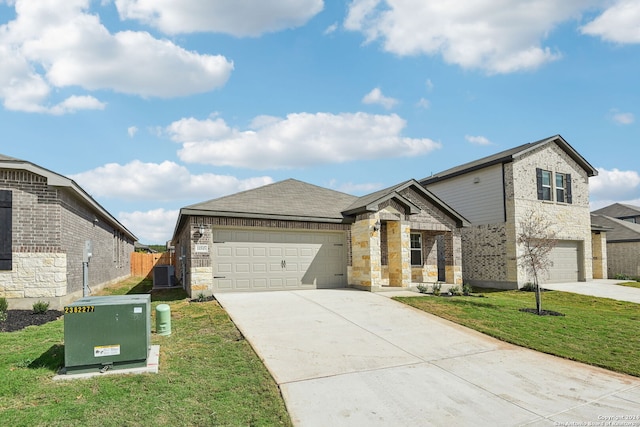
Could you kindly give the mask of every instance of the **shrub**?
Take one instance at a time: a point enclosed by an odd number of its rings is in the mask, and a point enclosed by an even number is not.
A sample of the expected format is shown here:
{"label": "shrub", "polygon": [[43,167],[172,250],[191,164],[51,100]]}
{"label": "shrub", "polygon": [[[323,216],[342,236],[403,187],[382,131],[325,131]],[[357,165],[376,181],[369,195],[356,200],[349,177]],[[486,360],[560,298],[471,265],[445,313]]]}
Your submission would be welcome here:
{"label": "shrub", "polygon": [[462,290],[457,286],[452,286],[449,290],[449,294],[453,296],[461,296],[462,294]]}
{"label": "shrub", "polygon": [[48,310],[49,306],[49,302],[42,301],[38,301],[33,304],[32,308],[34,313],[37,314],[42,314],[46,312]]}
{"label": "shrub", "polygon": [[522,291],[529,292],[534,292],[535,290],[535,284],[530,282],[526,282],[520,290]]}
{"label": "shrub", "polygon": [[2,322],[6,321],[7,317],[8,303],[7,299],[4,297],[0,297],[0,322]]}
{"label": "shrub", "polygon": [[427,293],[428,289],[427,285],[419,284],[417,286],[417,290],[421,293]]}
{"label": "shrub", "polygon": [[434,296],[440,296],[441,292],[441,284],[439,283],[434,283],[432,286],[432,292]]}
{"label": "shrub", "polygon": [[462,287],[462,291],[463,295],[468,296],[471,294],[472,290],[472,286],[467,283],[464,283]]}

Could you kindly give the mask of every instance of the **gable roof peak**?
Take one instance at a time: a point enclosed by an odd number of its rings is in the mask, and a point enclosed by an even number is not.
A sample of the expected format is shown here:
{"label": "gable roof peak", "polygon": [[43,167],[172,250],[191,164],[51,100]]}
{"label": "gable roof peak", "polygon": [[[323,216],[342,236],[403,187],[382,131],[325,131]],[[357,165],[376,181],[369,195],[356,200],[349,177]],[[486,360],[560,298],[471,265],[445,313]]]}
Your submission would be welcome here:
{"label": "gable roof peak", "polygon": [[420,180],[421,184],[426,185],[457,176],[493,165],[508,163],[521,156],[535,149],[547,144],[555,143],[563,150],[586,171],[588,176],[596,176],[599,172],[585,159],[560,135],[556,135],[536,141],[523,144],[510,149],[499,152],[492,155],[451,168]]}

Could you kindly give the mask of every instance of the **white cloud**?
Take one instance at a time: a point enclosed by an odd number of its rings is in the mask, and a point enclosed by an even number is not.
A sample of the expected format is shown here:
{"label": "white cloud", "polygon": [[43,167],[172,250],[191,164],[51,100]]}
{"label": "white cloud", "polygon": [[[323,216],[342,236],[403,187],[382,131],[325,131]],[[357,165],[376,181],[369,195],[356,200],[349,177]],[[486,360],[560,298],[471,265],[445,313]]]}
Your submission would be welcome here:
{"label": "white cloud", "polygon": [[343,27],[349,30],[363,32],[367,42],[381,41],[384,50],[399,55],[441,55],[447,63],[456,64],[464,68],[481,69],[489,73],[505,73],[534,69],[546,63],[560,58],[561,54],[550,47],[541,45],[552,30],[562,22],[579,17],[580,13],[601,1],[597,0],[566,0],[560,1],[538,0],[519,1],[513,0],[480,0],[463,2],[445,2],[433,0],[353,0],[350,5]]}
{"label": "white cloud", "polygon": [[106,104],[91,96],[79,96],[73,95],[57,105],[49,109],[50,113],[58,115],[75,112],[79,110],[102,110],[105,108]]}
{"label": "white cloud", "polygon": [[249,130],[242,130],[229,127],[221,118],[210,118],[202,121],[192,118],[184,118],[169,125],[165,130],[173,140],[182,144],[182,149],[178,153],[181,161],[257,169],[295,168],[320,164],[339,163],[357,160],[424,155],[441,147],[440,143],[426,138],[418,139],[404,137],[400,134],[406,125],[405,121],[397,115],[373,115],[359,112],[338,114],[324,113],[300,113],[290,114],[283,119],[260,120],[261,127]]}
{"label": "white cloud", "polygon": [[171,34],[202,32],[216,32],[225,33],[240,37],[247,36],[258,36],[264,33],[301,26],[323,9],[324,4],[323,0],[272,0],[266,1],[244,0],[218,0],[214,1],[188,0],[175,1],[171,0],[115,0],[116,6],[122,19],[134,19],[157,28],[166,33]]}
{"label": "white cloud", "polygon": [[156,39],[147,32],[123,31],[112,34],[101,23],[98,15],[89,13],[90,0],[42,1],[15,0],[16,19],[0,27],[0,94],[7,109],[31,112],[48,112],[59,114],[85,108],[100,108],[101,103],[92,97],[75,95],[54,107],[47,107],[53,87],[80,87],[86,90],[104,89],[141,96],[170,97],[206,92],[225,84],[234,66],[224,56],[204,55],[186,50],[170,41]]}
{"label": "white cloud", "polygon": [[127,132],[130,138],[132,138],[137,134],[138,130],[139,129],[135,126],[131,126],[127,128]]}
{"label": "white cloud", "polygon": [[137,159],[124,165],[110,163],[92,170],[68,176],[95,197],[116,198],[127,200],[142,200],[165,201],[180,199],[198,198],[204,200],[211,199],[268,184],[273,182],[272,178],[265,176],[246,179],[239,179],[233,176],[208,173],[193,175],[184,167],[170,161],[165,161],[159,164],[153,163],[143,163]]}
{"label": "white cloud", "polygon": [[137,236],[140,242],[148,244],[163,244],[171,239],[176,223],[179,214],[179,210],[166,210],[161,208],[147,211],[121,212],[117,215],[120,222]]}
{"label": "white cloud", "polygon": [[491,145],[492,143],[490,140],[483,136],[477,136],[465,135],[465,140],[473,144],[478,145]]}
{"label": "white cloud", "polygon": [[426,109],[430,108],[430,101],[424,98],[421,98],[417,103],[416,105],[421,108],[425,108]]}
{"label": "white cloud", "polygon": [[428,92],[431,92],[433,90],[434,86],[433,81],[432,83],[431,79],[427,79],[425,84]]}
{"label": "white cloud", "polygon": [[640,3],[636,0],[619,0],[592,21],[580,28],[582,33],[594,36],[598,36],[605,40],[620,43],[640,43]]}
{"label": "white cloud", "polygon": [[590,196],[595,201],[600,200],[604,200],[608,201],[613,200],[619,202],[623,200],[631,200],[640,198],[640,172],[630,170],[626,171],[622,171],[616,168],[609,170],[602,168],[598,168],[598,175],[589,179]]}
{"label": "white cloud", "polygon": [[635,120],[634,114],[630,113],[613,113],[612,118],[613,121],[619,124],[626,125],[632,124]]}
{"label": "white cloud", "polygon": [[398,102],[396,99],[389,97],[384,96],[380,88],[375,88],[364,96],[362,100],[363,104],[377,104],[382,106],[386,109],[390,109],[394,107]]}
{"label": "white cloud", "polygon": [[334,23],[327,27],[323,33],[324,35],[328,35],[334,33],[338,28],[338,24],[336,23]]}

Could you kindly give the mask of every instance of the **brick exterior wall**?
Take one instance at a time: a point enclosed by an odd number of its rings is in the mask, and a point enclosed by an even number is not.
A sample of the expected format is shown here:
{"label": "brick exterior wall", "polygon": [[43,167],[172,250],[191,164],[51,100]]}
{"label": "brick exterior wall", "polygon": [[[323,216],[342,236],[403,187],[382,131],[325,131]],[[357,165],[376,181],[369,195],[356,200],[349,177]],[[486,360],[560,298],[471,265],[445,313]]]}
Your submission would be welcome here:
{"label": "brick exterior wall", "polygon": [[[13,254],[12,271],[0,271],[0,296],[7,297],[11,308],[31,308],[33,302],[40,300],[49,302],[52,309],[58,309],[82,295],[82,261],[85,239],[92,240],[94,257],[90,265],[89,284],[94,291],[109,283],[128,277],[130,273],[130,254],[133,250],[133,241],[125,239],[121,234],[119,247],[121,255],[118,269],[114,268],[113,255],[114,231],[105,221],[93,222],[95,217],[88,205],[66,188],[48,186],[46,177],[24,170],[0,169],[0,188],[12,191],[12,250]],[[105,253],[107,246],[110,252]]]}
{"label": "brick exterior wall", "polygon": [[616,275],[620,274],[633,277],[640,277],[640,242],[617,242],[613,243],[607,243],[608,277],[614,279]]}

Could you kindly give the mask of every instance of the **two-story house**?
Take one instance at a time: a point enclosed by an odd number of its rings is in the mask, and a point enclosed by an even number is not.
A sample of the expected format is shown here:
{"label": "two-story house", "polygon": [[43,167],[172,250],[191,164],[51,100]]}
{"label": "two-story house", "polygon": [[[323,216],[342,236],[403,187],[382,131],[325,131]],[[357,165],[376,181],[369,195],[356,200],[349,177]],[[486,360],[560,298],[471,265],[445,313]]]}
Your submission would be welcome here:
{"label": "two-story house", "polygon": [[550,256],[553,264],[548,273],[540,282],[569,282],[593,279],[593,245],[600,243],[601,234],[594,234],[593,244],[590,222],[588,178],[597,175],[597,171],[573,148],[560,135],[538,141],[525,144],[436,174],[419,181],[430,191],[470,221],[473,226],[462,229],[463,267],[463,279],[473,285],[503,288],[518,288],[533,280],[523,268],[521,257],[522,250],[517,243],[521,221],[528,216],[535,215],[551,219],[558,241]]}

